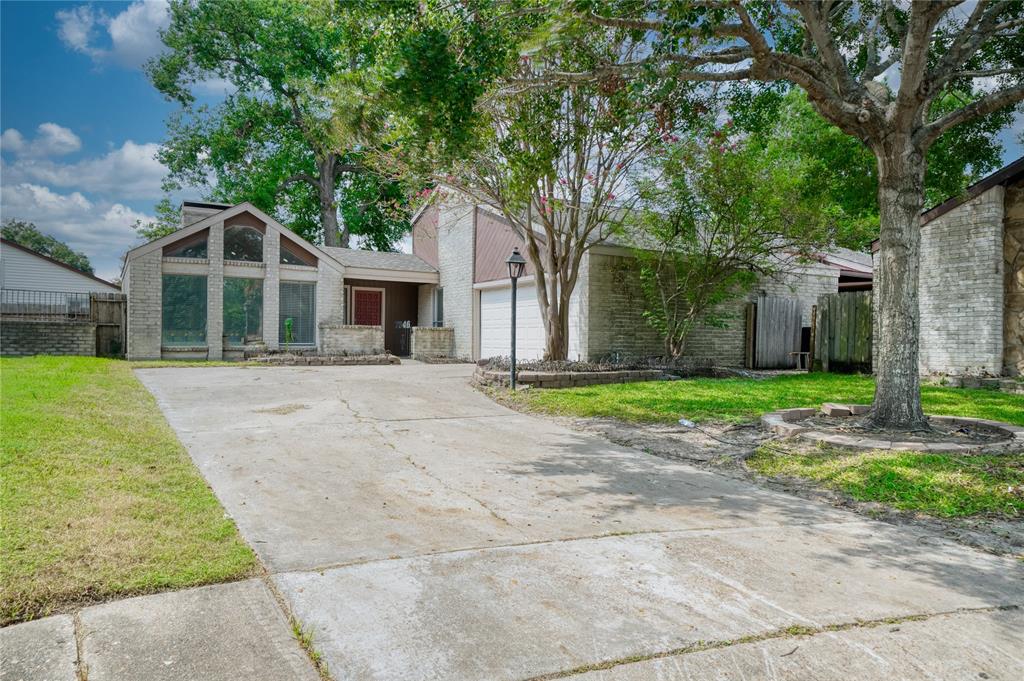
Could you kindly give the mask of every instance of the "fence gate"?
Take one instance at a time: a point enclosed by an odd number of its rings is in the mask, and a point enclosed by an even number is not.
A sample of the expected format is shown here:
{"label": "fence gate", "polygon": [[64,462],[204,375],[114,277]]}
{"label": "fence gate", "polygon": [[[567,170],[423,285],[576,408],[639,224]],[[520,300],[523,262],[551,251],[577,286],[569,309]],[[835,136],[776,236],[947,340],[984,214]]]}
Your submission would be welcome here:
{"label": "fence gate", "polygon": [[96,326],[96,355],[102,357],[124,357],[126,349],[126,295],[118,293],[90,293],[91,320]]}
{"label": "fence gate", "polygon": [[748,315],[748,330],[752,326],[754,330],[750,337],[752,343],[748,343],[748,357],[752,358],[750,365],[754,368],[765,369],[796,368],[798,359],[797,353],[801,350],[801,339],[802,321],[799,301],[795,299],[765,296],[759,296]]}
{"label": "fence gate", "polygon": [[814,350],[815,364],[820,363],[822,371],[870,373],[872,368],[872,296],[871,291],[826,294],[819,297],[816,311],[815,326],[815,346]]}

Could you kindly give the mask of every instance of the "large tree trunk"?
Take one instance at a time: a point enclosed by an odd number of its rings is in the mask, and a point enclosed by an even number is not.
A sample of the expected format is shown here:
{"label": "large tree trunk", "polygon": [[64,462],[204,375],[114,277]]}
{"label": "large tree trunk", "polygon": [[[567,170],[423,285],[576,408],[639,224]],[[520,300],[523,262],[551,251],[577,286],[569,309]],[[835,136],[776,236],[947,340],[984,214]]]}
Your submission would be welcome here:
{"label": "large tree trunk", "polygon": [[560,301],[548,306],[545,322],[546,334],[544,360],[567,360],[568,325],[562,318]]}
{"label": "large tree trunk", "polygon": [[874,277],[873,303],[877,337],[872,358],[876,376],[876,390],[870,419],[874,426],[885,429],[927,429],[928,424],[921,407],[918,350],[920,325],[918,288],[920,249],[920,214],[922,210],[925,168],[924,155],[904,136],[892,135],[875,149],[879,171],[880,245]]}
{"label": "large tree trunk", "polygon": [[[545,349],[543,359],[548,360],[567,360],[568,342],[568,321],[566,312],[567,306],[560,294],[550,282],[546,288],[549,299],[545,300],[539,285],[535,287],[545,329]],[[540,268],[536,268],[539,276],[542,276]]]}
{"label": "large tree trunk", "polygon": [[324,244],[328,246],[348,248],[350,243],[350,237],[347,227],[343,230],[339,229],[335,197],[336,177],[337,172],[336,167],[337,157],[331,153],[326,158],[317,162],[318,172],[318,180],[317,189],[319,201],[320,219],[324,237]]}

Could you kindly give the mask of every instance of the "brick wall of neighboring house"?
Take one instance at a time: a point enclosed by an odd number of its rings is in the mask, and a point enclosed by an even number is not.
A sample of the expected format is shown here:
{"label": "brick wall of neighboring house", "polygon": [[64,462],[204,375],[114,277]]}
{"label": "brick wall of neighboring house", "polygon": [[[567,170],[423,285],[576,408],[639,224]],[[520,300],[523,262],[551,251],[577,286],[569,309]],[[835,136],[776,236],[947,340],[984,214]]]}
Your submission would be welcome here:
{"label": "brick wall of neighboring house", "polygon": [[589,308],[586,349],[587,359],[596,360],[612,356],[633,357],[664,355],[662,340],[659,333],[652,328],[642,316],[643,300],[639,285],[639,278],[632,264],[634,260],[630,257],[591,252],[588,256],[589,265],[587,294],[589,298]]}
{"label": "brick wall of neighboring house", "polygon": [[7,319],[0,321],[0,354],[7,356],[52,355],[75,355],[96,356],[96,325],[89,322]]}
{"label": "brick wall of neighboring house", "polygon": [[123,289],[127,297],[127,360],[160,359],[161,355],[162,325],[162,254],[160,249],[133,259],[127,264],[123,285]]}
{"label": "brick wall of neighboring house", "polygon": [[415,327],[412,329],[411,344],[411,353],[412,358],[423,357],[451,357],[454,350],[454,332],[453,328]]}
{"label": "brick wall of neighboring house", "polygon": [[920,367],[923,374],[1001,373],[1003,366],[1003,348],[1004,282],[1003,205],[1005,189],[997,186],[923,225],[919,282],[920,302]]}
{"label": "brick wall of neighboring house", "polygon": [[1004,204],[1004,240],[1003,245],[1004,267],[1004,309],[1003,342],[1004,346],[1003,367],[1004,374],[1011,376],[1024,376],[1024,180],[1006,188]]}
{"label": "brick wall of neighboring house", "polygon": [[441,205],[438,221],[438,259],[440,275],[440,284],[444,290],[444,309],[445,325],[454,328],[454,350],[456,358],[471,359],[473,351],[473,313],[475,292],[473,288],[474,262],[474,233],[475,209],[472,204],[451,202]]}
{"label": "brick wall of neighboring house", "polygon": [[324,321],[319,323],[320,351],[326,354],[336,354],[359,355],[382,354],[385,348],[384,331],[381,326],[369,326],[347,325],[330,321]]}

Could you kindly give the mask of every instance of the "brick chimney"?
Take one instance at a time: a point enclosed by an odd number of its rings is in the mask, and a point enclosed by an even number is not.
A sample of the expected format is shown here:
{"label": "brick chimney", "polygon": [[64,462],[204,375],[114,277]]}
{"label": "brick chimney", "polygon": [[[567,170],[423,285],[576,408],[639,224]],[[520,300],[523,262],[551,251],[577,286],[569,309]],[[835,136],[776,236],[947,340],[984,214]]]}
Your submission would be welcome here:
{"label": "brick chimney", "polygon": [[193,201],[183,201],[180,209],[181,221],[181,226],[185,227],[206,218],[211,215],[232,207],[232,204],[227,204]]}

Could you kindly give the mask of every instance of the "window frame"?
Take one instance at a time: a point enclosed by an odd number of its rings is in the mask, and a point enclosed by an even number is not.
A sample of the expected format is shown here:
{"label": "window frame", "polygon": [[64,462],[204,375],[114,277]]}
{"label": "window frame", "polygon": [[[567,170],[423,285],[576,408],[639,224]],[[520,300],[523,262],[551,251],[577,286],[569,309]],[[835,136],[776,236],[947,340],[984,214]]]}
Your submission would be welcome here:
{"label": "window frame", "polygon": [[[234,224],[225,226],[223,232],[223,258],[224,262],[231,263],[243,262],[244,263],[265,263],[264,255],[266,235],[263,231],[250,225],[238,224]],[[227,248],[228,234],[231,232],[240,233],[246,231],[251,231],[259,236],[259,260],[243,258],[229,258],[227,254]]]}
{"label": "window frame", "polygon": [[[209,303],[208,299],[209,289],[209,283],[207,274],[193,274],[161,273],[161,347],[176,348],[199,347],[209,347]],[[188,278],[202,280],[202,296],[203,312],[202,341],[174,342],[169,342],[167,336],[166,316],[167,312],[167,295],[166,286],[167,278]]]}

